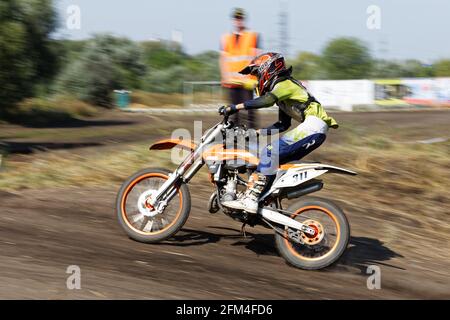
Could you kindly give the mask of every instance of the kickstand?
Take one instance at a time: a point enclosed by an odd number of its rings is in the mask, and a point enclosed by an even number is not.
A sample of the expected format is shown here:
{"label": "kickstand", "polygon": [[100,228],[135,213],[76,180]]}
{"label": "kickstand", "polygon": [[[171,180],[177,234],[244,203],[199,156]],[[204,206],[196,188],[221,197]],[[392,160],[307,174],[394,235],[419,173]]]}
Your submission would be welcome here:
{"label": "kickstand", "polygon": [[241,228],[241,235],[245,238],[246,238],[246,234],[245,229],[246,223],[243,223],[243,224]]}

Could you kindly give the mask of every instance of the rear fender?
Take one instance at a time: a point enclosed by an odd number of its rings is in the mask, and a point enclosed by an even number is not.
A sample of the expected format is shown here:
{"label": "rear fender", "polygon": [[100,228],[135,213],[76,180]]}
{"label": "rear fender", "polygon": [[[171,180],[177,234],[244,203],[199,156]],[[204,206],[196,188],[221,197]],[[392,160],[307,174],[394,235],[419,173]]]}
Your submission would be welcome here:
{"label": "rear fender", "polygon": [[288,187],[294,187],[302,184],[323,174],[328,172],[332,173],[336,173],[352,175],[356,175],[357,173],[353,171],[330,165],[323,164],[317,163],[302,163],[300,164],[293,164],[283,165],[279,168],[286,171],[280,178],[276,180],[272,187],[272,191]]}
{"label": "rear fender", "polygon": [[346,174],[353,175],[357,175],[357,173],[353,171],[335,166],[325,164],[317,163],[291,163],[293,164],[289,164],[281,165],[279,170],[306,169],[327,170],[328,172]]}
{"label": "rear fender", "polygon": [[150,150],[167,150],[176,147],[186,150],[190,151],[194,151],[196,149],[197,145],[192,141],[177,139],[165,139],[156,142],[149,147]]}

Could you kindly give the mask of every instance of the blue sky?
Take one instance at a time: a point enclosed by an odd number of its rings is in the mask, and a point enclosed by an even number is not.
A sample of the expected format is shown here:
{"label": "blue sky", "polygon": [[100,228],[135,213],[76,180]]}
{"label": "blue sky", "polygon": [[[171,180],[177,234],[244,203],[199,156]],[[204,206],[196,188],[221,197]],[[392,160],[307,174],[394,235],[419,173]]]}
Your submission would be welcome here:
{"label": "blue sky", "polygon": [[[71,39],[84,39],[95,33],[107,32],[137,40],[145,40],[155,38],[171,39],[173,29],[181,31],[183,36],[183,46],[188,53],[196,53],[207,50],[218,50],[220,34],[231,29],[230,12],[232,8],[237,6],[245,8],[249,15],[248,25],[252,29],[261,33],[265,50],[278,49],[279,19],[278,14],[282,6],[287,7],[288,17],[289,51],[291,55],[301,51],[320,52],[328,40],[340,36],[355,36],[366,42],[374,56],[390,59],[401,59],[414,58],[429,62],[441,58],[450,58],[450,0],[320,0],[227,0],[177,0],[55,0],[62,24],[56,36]],[[81,30],[70,30],[65,27],[66,12],[68,5],[78,5],[81,10]],[[377,30],[369,30],[366,25],[368,17],[366,10],[369,5],[377,5],[381,10],[381,28]]]}

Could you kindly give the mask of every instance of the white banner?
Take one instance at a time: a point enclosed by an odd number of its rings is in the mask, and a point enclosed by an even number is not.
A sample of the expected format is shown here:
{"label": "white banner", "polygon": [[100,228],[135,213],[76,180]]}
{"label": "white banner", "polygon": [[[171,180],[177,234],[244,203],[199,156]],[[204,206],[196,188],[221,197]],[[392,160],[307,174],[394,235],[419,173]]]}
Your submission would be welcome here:
{"label": "white banner", "polygon": [[435,106],[450,105],[450,78],[428,78],[416,79],[410,78],[412,79],[402,79],[402,84],[407,87],[407,92],[403,99],[406,102],[410,104],[427,105]]}
{"label": "white banner", "polygon": [[302,82],[323,106],[327,107],[327,106],[336,108],[345,111],[352,111],[354,105],[370,105],[374,104],[374,83],[370,80],[315,80],[311,81]]}

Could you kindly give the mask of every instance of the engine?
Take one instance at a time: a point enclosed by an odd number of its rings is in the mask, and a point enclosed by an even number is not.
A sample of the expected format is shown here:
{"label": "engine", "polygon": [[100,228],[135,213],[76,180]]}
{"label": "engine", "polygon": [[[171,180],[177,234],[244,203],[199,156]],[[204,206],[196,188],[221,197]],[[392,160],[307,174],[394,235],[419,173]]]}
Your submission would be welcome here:
{"label": "engine", "polygon": [[222,196],[222,201],[231,201],[236,199],[237,195],[237,181],[235,177],[228,179],[227,183],[224,188],[224,193]]}

